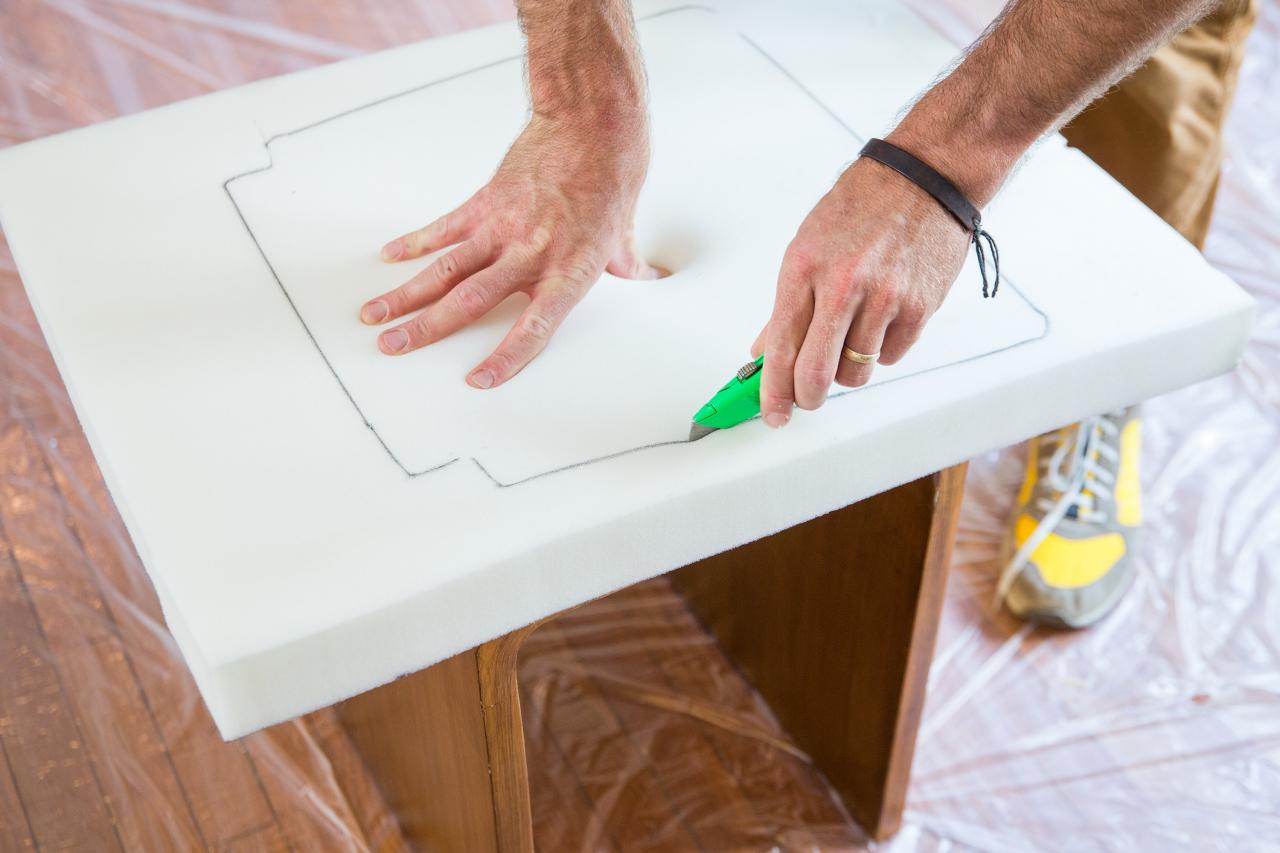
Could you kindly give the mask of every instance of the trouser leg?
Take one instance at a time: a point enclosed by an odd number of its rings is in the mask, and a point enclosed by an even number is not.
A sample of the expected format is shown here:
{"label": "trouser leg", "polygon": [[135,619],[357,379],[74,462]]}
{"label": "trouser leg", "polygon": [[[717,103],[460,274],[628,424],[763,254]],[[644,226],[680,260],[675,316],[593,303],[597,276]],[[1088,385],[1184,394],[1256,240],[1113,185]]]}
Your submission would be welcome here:
{"label": "trouser leg", "polygon": [[1222,132],[1234,93],[1245,44],[1255,16],[1254,0],[1225,0],[1215,11],[1174,38],[1133,74],[1093,104],[1062,131],[1071,145],[1079,148],[1194,244],[1202,248],[1209,226],[1223,155]]}

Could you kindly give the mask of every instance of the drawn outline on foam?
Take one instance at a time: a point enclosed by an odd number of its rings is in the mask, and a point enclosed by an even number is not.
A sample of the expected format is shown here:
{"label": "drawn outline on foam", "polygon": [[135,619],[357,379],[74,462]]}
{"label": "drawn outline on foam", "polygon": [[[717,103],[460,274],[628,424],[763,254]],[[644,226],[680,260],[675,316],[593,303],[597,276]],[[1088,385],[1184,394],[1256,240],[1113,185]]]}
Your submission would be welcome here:
{"label": "drawn outline on foam", "polygon": [[[266,166],[237,174],[224,181],[222,186],[238,217],[298,321],[327,368],[364,424],[397,467],[410,478],[416,478],[445,468],[460,460],[460,456],[419,471],[408,470],[366,415],[310,328],[259,241],[231,190],[231,184],[240,179],[272,170],[274,163],[270,146],[278,139],[293,136],[373,107],[482,71],[522,59],[522,54],[496,60],[407,89],[351,108],[291,130],[273,135],[263,143],[268,161]],[[1050,331],[1050,319],[1006,274],[1001,279],[1044,323],[1040,334],[988,352],[885,380],[876,385],[845,389],[830,394],[828,400],[834,400],[868,388],[881,386],[988,357],[1044,339]],[[692,443],[688,438],[641,445],[554,468],[505,483],[493,476],[477,458],[470,457],[475,466],[498,488],[507,488],[547,476],[650,449]],[[740,30],[737,35],[861,145],[867,141],[775,58]],[[637,20],[648,20],[683,11],[697,10],[719,15],[718,10],[706,6],[684,5],[643,17]]]}

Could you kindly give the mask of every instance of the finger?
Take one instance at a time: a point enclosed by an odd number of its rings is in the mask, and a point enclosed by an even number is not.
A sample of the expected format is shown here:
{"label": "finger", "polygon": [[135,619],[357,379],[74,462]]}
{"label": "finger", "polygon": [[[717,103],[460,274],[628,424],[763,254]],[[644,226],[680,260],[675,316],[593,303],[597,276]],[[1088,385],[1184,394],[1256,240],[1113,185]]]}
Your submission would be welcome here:
{"label": "finger", "polygon": [[755,339],[750,348],[750,352],[753,358],[757,358],[764,352],[764,347],[768,332],[769,325],[767,322]]}
{"label": "finger", "polygon": [[841,355],[859,299],[847,296],[818,298],[815,313],[796,361],[794,376],[796,403],[801,409],[814,410],[821,406],[826,399],[840,363]]}
{"label": "finger", "polygon": [[413,259],[469,238],[479,223],[478,206],[473,197],[461,206],[422,228],[403,235],[389,242],[382,248],[381,256],[384,261],[392,262]]}
{"label": "finger", "polygon": [[491,252],[474,240],[469,240],[436,260],[401,286],[366,303],[361,310],[361,321],[367,324],[374,325],[404,316],[439,299],[454,286],[492,261]]}
{"label": "finger", "polygon": [[765,340],[765,359],[761,381],[760,399],[762,416],[767,425],[774,428],[785,426],[790,419],[794,402],[794,365],[813,313],[813,295],[807,282],[796,281],[788,286],[780,286],[773,313],[770,319]]}
{"label": "finger", "polygon": [[865,355],[876,355],[880,352],[886,329],[892,319],[892,313],[877,300],[870,297],[863,299],[856,312],[847,336],[844,342],[836,376],[836,382],[842,386],[851,387],[863,386],[870,379],[874,365],[858,363],[844,356],[843,347]]}
{"label": "finger", "polygon": [[899,312],[886,331],[879,360],[880,364],[891,365],[901,360],[920,337],[928,318],[925,311],[904,311]]}
{"label": "finger", "polygon": [[619,277],[634,280],[651,280],[663,277],[671,273],[649,264],[637,251],[634,243],[634,239],[629,229],[623,240],[619,249],[615,252],[606,265],[606,272]]}
{"label": "finger", "polygon": [[518,320],[492,354],[475,367],[466,380],[473,387],[484,389],[500,385],[516,375],[544,349],[569,312],[581,300],[581,292],[571,282],[560,280],[549,280],[538,285],[533,298]]}
{"label": "finger", "polygon": [[493,265],[479,271],[456,286],[443,297],[410,320],[381,334],[378,340],[379,348],[388,355],[402,355],[441,340],[482,317],[519,286],[522,266],[510,260],[500,260]]}

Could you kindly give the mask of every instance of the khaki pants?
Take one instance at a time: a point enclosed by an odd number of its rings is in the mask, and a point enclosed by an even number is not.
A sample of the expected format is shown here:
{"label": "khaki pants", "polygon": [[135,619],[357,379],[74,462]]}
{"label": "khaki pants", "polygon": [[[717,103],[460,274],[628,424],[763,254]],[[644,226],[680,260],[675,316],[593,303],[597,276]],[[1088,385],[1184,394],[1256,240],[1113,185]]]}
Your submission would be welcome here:
{"label": "khaki pants", "polygon": [[1200,249],[1207,235],[1223,157],[1222,130],[1234,92],[1246,38],[1256,16],[1252,0],[1224,0],[1216,10],[1159,50],[1144,66],[1081,113],[1062,131],[1071,145],[1083,151]]}

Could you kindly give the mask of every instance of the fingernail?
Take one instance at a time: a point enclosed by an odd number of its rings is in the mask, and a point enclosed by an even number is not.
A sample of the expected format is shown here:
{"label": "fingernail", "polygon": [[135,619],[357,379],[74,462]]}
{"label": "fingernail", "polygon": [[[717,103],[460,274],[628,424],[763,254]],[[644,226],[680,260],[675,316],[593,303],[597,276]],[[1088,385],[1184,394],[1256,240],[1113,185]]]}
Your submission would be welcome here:
{"label": "fingernail", "polygon": [[386,319],[389,313],[389,309],[385,302],[379,301],[375,301],[367,304],[363,307],[361,314],[362,321],[367,324],[376,324],[380,323]]}
{"label": "fingernail", "polygon": [[482,389],[487,389],[493,386],[495,380],[495,376],[490,370],[484,369],[480,369],[473,372],[469,378],[469,382],[475,387]]}
{"label": "fingernail", "polygon": [[403,252],[403,243],[398,239],[390,242],[385,245],[382,250],[382,258],[387,261],[392,261],[398,259]]}
{"label": "fingernail", "polygon": [[393,353],[397,353],[403,350],[408,344],[408,336],[404,331],[396,329],[384,333],[381,337],[381,341],[385,349]]}
{"label": "fingernail", "polygon": [[778,412],[769,412],[763,418],[766,425],[774,429],[778,429],[783,427],[790,421],[790,416],[786,414]]}

